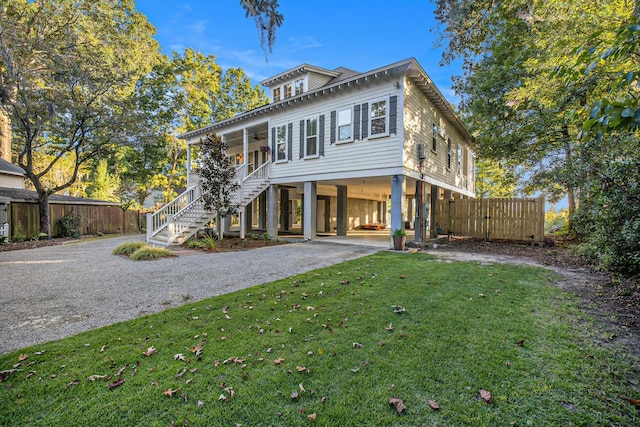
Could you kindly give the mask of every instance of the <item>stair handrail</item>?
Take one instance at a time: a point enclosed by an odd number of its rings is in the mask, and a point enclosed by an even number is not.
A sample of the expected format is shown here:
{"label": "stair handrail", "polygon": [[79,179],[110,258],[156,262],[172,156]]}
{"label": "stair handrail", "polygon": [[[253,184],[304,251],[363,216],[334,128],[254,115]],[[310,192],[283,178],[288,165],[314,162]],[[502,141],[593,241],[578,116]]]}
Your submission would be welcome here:
{"label": "stair handrail", "polygon": [[270,162],[266,162],[257,168],[250,174],[240,181],[240,186],[237,191],[235,196],[235,200],[241,205],[245,198],[247,190],[247,183],[258,182],[268,180],[269,176],[270,166]]}
{"label": "stair handrail", "polygon": [[200,187],[195,185],[190,187],[170,202],[163,206],[150,216],[151,224],[147,224],[147,227],[151,227],[151,236],[155,235],[167,226],[170,218],[175,216],[179,212],[198,198],[200,191]]}

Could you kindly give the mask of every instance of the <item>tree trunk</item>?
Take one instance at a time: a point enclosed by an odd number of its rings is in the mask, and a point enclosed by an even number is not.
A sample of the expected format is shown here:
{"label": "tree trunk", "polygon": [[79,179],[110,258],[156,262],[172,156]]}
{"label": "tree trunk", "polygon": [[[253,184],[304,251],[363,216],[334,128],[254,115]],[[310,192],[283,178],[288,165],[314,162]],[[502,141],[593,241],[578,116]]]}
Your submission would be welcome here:
{"label": "tree trunk", "polygon": [[2,109],[0,109],[0,158],[5,160],[11,163],[11,139],[12,139],[10,118],[6,115]]}
{"label": "tree trunk", "polygon": [[40,191],[39,189],[38,194],[39,207],[40,221],[40,233],[47,234],[47,238],[51,239],[50,221],[49,194],[45,191]]}

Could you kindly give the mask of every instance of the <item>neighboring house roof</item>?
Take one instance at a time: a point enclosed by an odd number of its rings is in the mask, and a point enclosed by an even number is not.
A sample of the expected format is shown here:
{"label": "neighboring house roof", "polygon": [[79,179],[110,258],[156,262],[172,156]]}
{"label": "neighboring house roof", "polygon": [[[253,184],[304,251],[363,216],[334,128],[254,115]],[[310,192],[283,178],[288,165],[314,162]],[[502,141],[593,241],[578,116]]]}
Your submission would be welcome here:
{"label": "neighboring house roof", "polygon": [[25,177],[25,174],[22,168],[7,161],[1,158],[0,159],[0,173],[5,174],[21,176]]}
{"label": "neighboring house roof", "polygon": [[179,138],[188,139],[203,136],[212,131],[278,110],[282,110],[294,107],[299,103],[310,99],[335,93],[340,90],[367,83],[373,80],[391,75],[406,75],[435,106],[446,119],[451,122],[458,131],[469,141],[474,141],[469,131],[442,94],[419,64],[415,58],[411,58],[363,73],[361,73],[342,67],[332,71],[322,69],[305,64],[279,74],[262,82],[263,85],[273,85],[309,71],[321,72],[334,78],[318,89],[308,91],[298,95],[265,105],[237,115],[232,118],[218,122],[202,128],[179,135]]}
{"label": "neighboring house roof", "polygon": [[[0,197],[8,198],[15,202],[34,201],[38,201],[38,195],[36,191],[23,189],[0,187]],[[49,202],[52,203],[78,204],[111,205],[120,206],[120,203],[116,202],[69,196],[54,194],[49,197]]]}

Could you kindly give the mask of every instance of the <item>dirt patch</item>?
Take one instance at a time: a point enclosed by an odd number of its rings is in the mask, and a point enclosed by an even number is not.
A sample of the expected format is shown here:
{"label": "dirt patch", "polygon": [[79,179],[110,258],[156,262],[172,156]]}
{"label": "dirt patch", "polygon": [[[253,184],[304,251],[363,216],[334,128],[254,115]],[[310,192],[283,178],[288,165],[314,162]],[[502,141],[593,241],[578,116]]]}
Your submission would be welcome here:
{"label": "dirt patch", "polygon": [[288,243],[287,241],[265,238],[261,236],[249,236],[244,239],[232,236],[226,237],[221,240],[217,240],[215,248],[200,247],[186,244],[176,247],[169,248],[179,255],[187,255],[196,252],[225,252],[249,250],[258,248],[274,246],[280,245]]}
{"label": "dirt patch", "polygon": [[616,346],[624,348],[633,354],[640,354],[640,284],[638,278],[624,279],[609,273],[597,272],[572,251],[569,245],[562,244],[552,247],[539,247],[528,244],[499,241],[486,242],[481,240],[453,238],[449,241],[440,241],[435,248],[429,248],[430,252],[440,253],[443,257],[453,259],[543,266],[561,275],[563,279],[555,284],[560,288],[579,296],[582,309],[598,321],[601,329],[600,344],[604,346]]}
{"label": "dirt patch", "polygon": [[5,243],[0,245],[0,252],[18,250],[28,249],[32,249],[40,247],[52,246],[59,245],[74,239],[69,237],[65,238],[56,238],[48,239],[32,240],[20,242],[11,242]]}

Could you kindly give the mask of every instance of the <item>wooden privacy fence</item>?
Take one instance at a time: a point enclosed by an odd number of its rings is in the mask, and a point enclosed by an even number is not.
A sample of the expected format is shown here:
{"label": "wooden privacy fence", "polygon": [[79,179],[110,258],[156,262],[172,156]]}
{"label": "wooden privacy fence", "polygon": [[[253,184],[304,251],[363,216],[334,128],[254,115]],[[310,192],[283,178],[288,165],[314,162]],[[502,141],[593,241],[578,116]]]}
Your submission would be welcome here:
{"label": "wooden privacy fence", "polygon": [[545,198],[518,199],[513,198],[491,199],[436,200],[435,208],[435,225],[445,233],[476,238],[544,242]]}
{"label": "wooden privacy fence", "polygon": [[[81,235],[93,235],[99,232],[107,234],[132,233],[137,233],[141,231],[140,222],[141,216],[138,211],[122,209],[117,205],[69,203],[50,203],[50,217],[51,235],[55,237],[61,235],[60,219],[66,215],[79,216],[81,220]],[[25,201],[12,201],[9,205],[10,210],[9,221],[10,229],[12,234],[20,227],[27,240],[40,234],[40,219],[38,202]]]}

